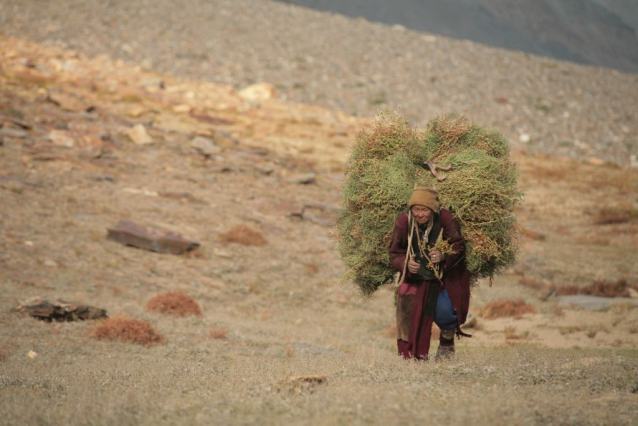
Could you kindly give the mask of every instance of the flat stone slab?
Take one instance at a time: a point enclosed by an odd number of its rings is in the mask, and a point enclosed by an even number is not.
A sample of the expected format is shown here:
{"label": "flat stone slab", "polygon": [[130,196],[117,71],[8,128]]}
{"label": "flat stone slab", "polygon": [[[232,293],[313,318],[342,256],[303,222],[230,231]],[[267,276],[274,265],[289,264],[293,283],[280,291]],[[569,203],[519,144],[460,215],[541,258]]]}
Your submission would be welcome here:
{"label": "flat stone slab", "polygon": [[159,253],[180,254],[193,250],[200,246],[200,243],[186,239],[182,235],[169,230],[154,226],[140,224],[127,220],[122,220],[117,223],[115,227],[108,229],[108,239],[118,242],[122,244]]}
{"label": "flat stone slab", "polygon": [[18,308],[18,310],[27,312],[31,317],[50,322],[52,321],[65,322],[81,320],[94,320],[103,318],[107,318],[107,311],[103,309],[83,304],[70,303],[58,300],[51,302],[41,299],[34,299],[21,304]]}
{"label": "flat stone slab", "polygon": [[586,310],[594,310],[592,311],[607,309],[617,305],[621,305],[628,304],[634,306],[638,306],[638,299],[634,298],[622,297],[611,298],[585,295],[569,295],[565,296],[560,296],[556,298],[559,305],[566,306],[574,305]]}

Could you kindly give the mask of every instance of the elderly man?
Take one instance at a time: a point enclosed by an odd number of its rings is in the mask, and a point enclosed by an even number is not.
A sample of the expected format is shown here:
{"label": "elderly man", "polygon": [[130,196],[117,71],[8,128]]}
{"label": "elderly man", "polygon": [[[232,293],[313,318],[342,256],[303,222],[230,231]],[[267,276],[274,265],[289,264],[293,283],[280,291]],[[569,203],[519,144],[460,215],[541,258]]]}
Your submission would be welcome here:
{"label": "elderly man", "polygon": [[[406,358],[427,359],[429,350],[433,321],[441,328],[439,347],[436,358],[451,357],[454,353],[454,334],[464,335],[459,326],[465,322],[469,306],[470,290],[469,274],[464,261],[465,244],[458,222],[449,211],[440,208],[437,192],[429,188],[416,188],[409,201],[409,209],[396,219],[390,251],[392,266],[402,274],[398,290],[396,312],[398,353]],[[446,247],[445,253],[438,247]],[[446,244],[436,243],[442,239]]]}

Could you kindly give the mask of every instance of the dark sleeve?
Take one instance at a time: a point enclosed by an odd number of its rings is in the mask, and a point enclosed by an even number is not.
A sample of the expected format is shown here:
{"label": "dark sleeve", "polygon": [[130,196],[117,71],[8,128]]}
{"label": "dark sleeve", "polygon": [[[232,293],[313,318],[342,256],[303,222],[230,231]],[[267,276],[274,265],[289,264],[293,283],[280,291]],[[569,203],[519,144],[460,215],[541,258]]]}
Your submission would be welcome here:
{"label": "dark sleeve", "polygon": [[397,271],[402,272],[404,267],[407,251],[408,241],[408,217],[404,212],[396,219],[389,252],[392,266]]}
{"label": "dark sleeve", "polygon": [[443,237],[451,246],[454,251],[454,254],[447,254],[445,257],[445,268],[447,269],[455,266],[460,259],[462,259],[465,253],[465,241],[461,233],[460,225],[458,221],[449,211],[442,209],[440,214],[441,222],[443,229]]}

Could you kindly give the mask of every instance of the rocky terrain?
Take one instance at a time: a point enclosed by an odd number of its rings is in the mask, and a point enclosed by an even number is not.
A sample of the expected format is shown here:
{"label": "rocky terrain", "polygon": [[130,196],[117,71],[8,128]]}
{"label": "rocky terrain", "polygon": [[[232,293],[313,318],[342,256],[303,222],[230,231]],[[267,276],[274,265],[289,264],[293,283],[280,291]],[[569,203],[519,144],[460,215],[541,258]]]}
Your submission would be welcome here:
{"label": "rocky terrain", "polygon": [[[0,301],[0,424],[176,424],[386,423],[397,420],[411,424],[435,418],[448,424],[531,424],[565,421],[582,424],[631,424],[636,417],[638,323],[636,291],[638,236],[635,169],[555,158],[519,149],[512,154],[520,169],[525,202],[518,213],[524,242],[517,267],[474,290],[471,309],[476,319],[471,338],[457,342],[457,359],[447,363],[408,364],[395,355],[392,289],[383,289],[369,299],[362,299],[348,283],[339,283],[344,270],[334,246],[333,227],[349,145],[367,121],[325,109],[276,99],[274,86],[264,84],[242,88],[162,75],[101,56],[95,57],[4,36],[0,41],[0,280],[3,290]],[[32,297],[63,300],[105,308],[109,315],[147,320],[163,337],[163,343],[150,347],[91,339],[92,322],[45,323],[14,309]],[[181,255],[162,254],[125,246],[107,239],[107,230],[123,219],[173,230],[202,245],[196,251]],[[200,305],[203,316],[172,318],[144,309],[150,298],[167,291],[184,291]],[[230,236],[239,224],[260,235],[260,245],[235,244]],[[493,315],[492,302],[509,305],[519,299],[528,313]],[[594,283],[626,297],[565,296],[595,288]],[[453,397],[463,400],[462,407],[441,403]]]}
{"label": "rocky terrain", "polygon": [[[448,362],[408,363],[395,356],[393,290],[387,287],[363,300],[350,283],[340,283],[344,269],[334,245],[334,216],[340,206],[343,165],[356,135],[370,120],[320,106],[285,99],[286,90],[268,82],[246,85],[240,71],[232,84],[151,70],[147,63],[12,37],[0,36],[0,287],[0,424],[371,424],[441,422],[445,424],[633,424],[638,414],[638,323],[636,290],[638,271],[638,170],[590,157],[594,151],[568,151],[581,158],[554,157],[534,150],[534,143],[515,143],[512,155],[519,168],[524,201],[519,211],[522,245],[518,263],[506,273],[474,289],[470,308],[477,322],[466,330],[474,337],[457,341],[457,359]],[[147,321],[163,338],[162,343],[148,346],[94,339],[95,321],[40,322],[16,307],[35,297],[103,308],[109,315]],[[195,250],[175,256],[126,246],[108,238],[108,230],[124,219],[173,231],[201,245]],[[585,107],[601,112],[589,125],[606,127],[605,114],[629,114],[631,77],[617,73],[576,67],[584,75],[600,74],[619,92],[600,90],[626,104]],[[196,301],[203,315],[175,318],[147,309],[147,302],[168,291],[184,292]],[[6,31],[28,24],[20,16],[59,5],[58,16],[40,22],[36,32],[63,16],[102,7],[89,2],[42,3],[20,2]],[[561,79],[564,64],[550,62],[546,81]],[[356,21],[391,38],[403,33]],[[524,310],[495,314],[494,306],[525,306]],[[109,2],[119,14],[135,6]],[[235,238],[247,228],[259,238]],[[111,20],[110,24],[125,32],[125,20]],[[239,1],[227,7],[271,4]],[[93,43],[100,39],[100,25],[95,21]],[[71,18],[67,31],[82,35]],[[538,59],[520,56],[522,61],[537,64]],[[147,13],[161,12],[161,2]]]}
{"label": "rocky terrain", "polygon": [[524,145],[532,152],[636,166],[638,147],[638,75],[578,65],[441,37],[297,7],[267,0],[167,1],[108,1],[60,0],[44,2],[35,0],[14,1],[0,1],[0,27],[5,34],[68,47],[84,54],[95,56],[102,54],[153,70],[241,88],[254,83],[267,82],[276,86],[280,98],[323,106],[349,114],[369,118],[381,107],[399,108],[413,123],[421,125],[442,112],[461,112],[504,133],[516,146]]}

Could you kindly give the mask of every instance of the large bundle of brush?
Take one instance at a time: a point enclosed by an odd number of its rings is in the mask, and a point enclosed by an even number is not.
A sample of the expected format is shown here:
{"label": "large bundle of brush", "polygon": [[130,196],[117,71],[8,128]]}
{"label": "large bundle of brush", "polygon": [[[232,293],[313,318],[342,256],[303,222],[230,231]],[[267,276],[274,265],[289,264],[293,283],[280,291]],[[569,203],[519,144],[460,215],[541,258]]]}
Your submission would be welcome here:
{"label": "large bundle of brush", "polygon": [[339,247],[342,258],[349,270],[344,278],[352,280],[365,295],[370,295],[379,287],[393,280],[395,272],[391,267],[388,251],[395,219],[405,209],[414,186],[427,186],[435,188],[439,192],[441,205],[451,211],[459,221],[466,241],[466,263],[474,282],[481,278],[492,277],[514,262],[516,252],[515,217],[512,211],[522,196],[517,187],[517,175],[515,165],[509,161],[509,147],[507,141],[497,132],[482,129],[463,117],[447,116],[431,120],[423,133],[411,128],[406,121],[393,112],[385,112],[378,116],[373,129],[361,132],[347,166],[347,179],[343,189],[344,205],[338,220]]}

